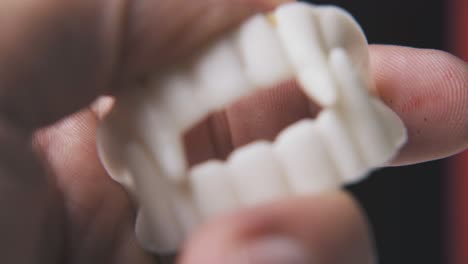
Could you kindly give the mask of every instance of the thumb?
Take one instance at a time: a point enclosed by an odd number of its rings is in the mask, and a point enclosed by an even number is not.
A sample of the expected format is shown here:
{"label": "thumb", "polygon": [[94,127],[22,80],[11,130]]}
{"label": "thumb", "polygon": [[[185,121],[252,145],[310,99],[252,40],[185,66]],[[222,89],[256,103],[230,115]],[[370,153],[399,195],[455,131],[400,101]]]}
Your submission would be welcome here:
{"label": "thumb", "polygon": [[310,263],[331,264],[371,264],[376,262],[373,250],[372,241],[367,223],[355,201],[346,193],[338,191],[317,196],[297,198],[238,213],[220,218],[202,228],[189,242],[182,255],[180,263],[185,264],[203,263],[208,264],[226,263],[231,264],[306,264]]}

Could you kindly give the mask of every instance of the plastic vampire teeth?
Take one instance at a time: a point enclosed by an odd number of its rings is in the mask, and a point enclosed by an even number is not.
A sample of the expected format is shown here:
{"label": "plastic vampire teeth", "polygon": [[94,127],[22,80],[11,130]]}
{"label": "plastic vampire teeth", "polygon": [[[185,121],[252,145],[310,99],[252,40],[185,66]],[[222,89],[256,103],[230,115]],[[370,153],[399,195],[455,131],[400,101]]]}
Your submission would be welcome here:
{"label": "plastic vampire teeth", "polygon": [[[158,253],[167,253],[177,250],[191,231],[203,221],[218,214],[239,208],[256,205],[293,195],[316,193],[360,180],[375,168],[387,164],[406,140],[406,130],[400,119],[386,106],[368,92],[373,85],[369,67],[369,57],[366,38],[359,26],[347,12],[333,6],[316,6],[303,3],[289,3],[278,7],[271,15],[257,15],[249,19],[236,30],[219,39],[194,59],[154,77],[146,87],[139,87],[119,96],[112,111],[104,120],[98,132],[98,147],[100,158],[112,178],[124,186],[139,207],[136,224],[136,235],[145,249]],[[187,164],[182,134],[208,114],[258,89],[266,89],[287,80],[296,80],[305,94],[323,108],[317,118],[301,120],[284,129],[273,142],[255,142],[234,151],[225,162],[211,160],[190,168]]]}

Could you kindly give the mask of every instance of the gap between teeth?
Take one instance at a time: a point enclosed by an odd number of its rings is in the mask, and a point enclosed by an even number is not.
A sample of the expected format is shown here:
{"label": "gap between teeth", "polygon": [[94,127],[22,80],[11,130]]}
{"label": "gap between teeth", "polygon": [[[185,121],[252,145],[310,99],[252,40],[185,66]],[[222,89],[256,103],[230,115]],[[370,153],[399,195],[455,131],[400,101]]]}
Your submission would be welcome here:
{"label": "gap between teeth", "polygon": [[[369,95],[367,89],[372,84],[368,66],[367,44],[361,29],[347,13],[334,7],[317,7],[302,3],[281,5],[274,13],[274,21],[262,15],[255,16],[242,25],[236,32],[217,42],[203,53],[193,63],[169,72],[152,80],[150,89],[134,92],[117,102],[116,109],[104,122],[98,133],[98,148],[100,156],[109,174],[127,188],[140,206],[137,222],[137,236],[146,249],[156,252],[167,252],[178,248],[186,236],[202,221],[221,213],[282,198],[294,194],[316,193],[360,180],[372,169],[389,162],[406,139],[406,131],[400,119],[379,100]],[[307,96],[321,105],[323,109],[316,119],[308,119],[297,122],[284,129],[273,142],[255,142],[234,151],[225,162],[208,161],[189,169],[185,157],[182,134],[208,113],[258,89],[271,87],[281,81],[296,79]]]}

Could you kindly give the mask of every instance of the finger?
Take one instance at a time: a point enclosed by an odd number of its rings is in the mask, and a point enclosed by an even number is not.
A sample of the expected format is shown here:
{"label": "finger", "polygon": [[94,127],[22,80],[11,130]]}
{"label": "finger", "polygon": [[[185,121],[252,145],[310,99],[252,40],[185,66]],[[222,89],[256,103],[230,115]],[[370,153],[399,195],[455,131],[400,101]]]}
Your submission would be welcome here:
{"label": "finger", "polygon": [[114,79],[132,80],[136,77],[167,63],[189,54],[217,35],[240,23],[245,17],[254,13],[272,8],[280,0],[202,0],[198,1],[168,0],[155,1],[149,0],[132,1],[119,0],[25,1],[7,0],[1,2],[0,15],[2,22],[0,28],[0,112],[2,117],[22,129],[30,132],[35,128],[49,124],[87,105],[98,95],[108,91]]}
{"label": "finger", "polygon": [[[2,208],[0,246],[2,250],[2,263],[55,263],[63,261],[61,253],[64,248],[64,219],[63,200],[54,179],[37,158],[31,147],[30,133],[33,128],[55,120],[77,108],[92,96],[92,90],[104,85],[111,72],[110,68],[116,52],[110,43],[115,42],[117,32],[113,32],[104,22],[116,15],[119,1],[57,1],[53,0],[35,1],[25,1],[5,0],[0,3],[0,144],[2,148],[0,152],[0,208]],[[107,46],[108,52],[102,52],[103,46]]]}
{"label": "finger", "polygon": [[302,197],[241,212],[220,218],[202,228],[189,242],[182,255],[180,263],[184,264],[199,263],[257,264],[270,263],[312,263],[335,264],[347,263],[366,264],[374,263],[375,258],[373,248],[366,221],[359,208],[350,196],[340,191],[319,196]]}
{"label": "finger", "polygon": [[63,254],[69,263],[152,263],[152,258],[141,249],[136,242],[134,232],[133,209],[125,191],[107,175],[97,156],[95,137],[98,121],[98,117],[90,110],[84,110],[50,127],[45,128],[35,133],[35,145],[53,175],[64,200],[64,229],[67,247],[63,249]]}
{"label": "finger", "polygon": [[383,101],[393,109],[403,120],[408,130],[408,142],[401,152],[394,164],[407,164],[441,158],[454,154],[467,148],[468,144],[468,65],[459,59],[447,53],[439,51],[408,48],[392,46],[371,46],[371,63],[377,85],[377,91]]}

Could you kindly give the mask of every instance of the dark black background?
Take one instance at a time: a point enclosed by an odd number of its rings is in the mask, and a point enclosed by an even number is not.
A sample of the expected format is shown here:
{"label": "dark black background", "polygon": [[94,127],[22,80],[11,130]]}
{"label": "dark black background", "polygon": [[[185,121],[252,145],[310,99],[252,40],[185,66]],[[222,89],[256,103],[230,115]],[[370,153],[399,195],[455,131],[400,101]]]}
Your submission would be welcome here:
{"label": "dark black background", "polygon": [[[413,264],[417,263],[432,264],[444,263],[444,220],[443,216],[447,214],[443,206],[445,185],[443,179],[444,169],[443,162],[439,161],[413,166],[386,169],[378,172],[367,180],[355,186],[349,188],[361,203],[367,212],[374,231],[381,264]],[[372,44],[392,44],[424,48],[447,49],[447,10],[446,1],[440,0],[363,0],[316,0],[311,2],[318,4],[334,4],[345,8],[358,20]]]}

